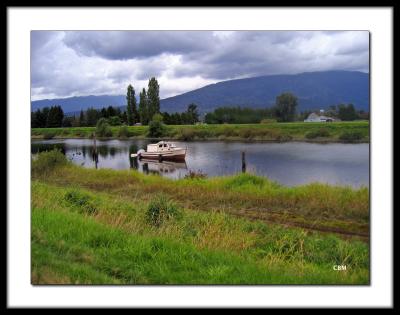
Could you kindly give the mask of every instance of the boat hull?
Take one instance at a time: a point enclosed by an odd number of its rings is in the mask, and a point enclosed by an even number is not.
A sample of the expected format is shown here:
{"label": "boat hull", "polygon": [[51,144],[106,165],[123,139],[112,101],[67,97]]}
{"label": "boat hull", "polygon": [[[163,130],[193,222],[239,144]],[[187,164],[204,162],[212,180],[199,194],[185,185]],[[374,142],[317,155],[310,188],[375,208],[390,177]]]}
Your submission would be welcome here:
{"label": "boat hull", "polygon": [[143,152],[138,155],[139,159],[144,159],[159,160],[180,161],[184,161],[185,159],[186,153],[186,149],[182,149],[178,150],[161,152]]}

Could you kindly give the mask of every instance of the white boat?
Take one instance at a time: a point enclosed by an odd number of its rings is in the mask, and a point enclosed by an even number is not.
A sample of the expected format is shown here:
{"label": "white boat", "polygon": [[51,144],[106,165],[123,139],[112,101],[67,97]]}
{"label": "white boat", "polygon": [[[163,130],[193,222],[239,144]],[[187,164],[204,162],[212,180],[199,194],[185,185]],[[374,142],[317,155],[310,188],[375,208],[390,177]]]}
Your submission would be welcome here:
{"label": "white boat", "polygon": [[137,157],[139,160],[144,159],[149,159],[161,161],[165,160],[180,161],[186,160],[185,159],[187,148],[182,148],[178,147],[173,143],[166,141],[161,141],[155,144],[151,144],[147,145],[147,149],[146,151],[142,149],[137,152],[137,154],[131,154],[131,157]]}

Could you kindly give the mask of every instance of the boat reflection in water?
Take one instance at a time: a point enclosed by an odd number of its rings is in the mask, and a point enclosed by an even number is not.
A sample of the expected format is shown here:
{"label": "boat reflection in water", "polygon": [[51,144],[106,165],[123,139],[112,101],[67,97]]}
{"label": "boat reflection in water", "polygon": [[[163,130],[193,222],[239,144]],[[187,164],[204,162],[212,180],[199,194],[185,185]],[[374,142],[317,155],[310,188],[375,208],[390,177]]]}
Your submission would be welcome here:
{"label": "boat reflection in water", "polygon": [[157,160],[146,159],[142,159],[138,161],[138,166],[144,173],[149,174],[149,173],[163,175],[176,175],[172,177],[180,177],[179,174],[185,175],[187,171],[187,165],[185,161],[181,162],[167,161],[158,162]]}

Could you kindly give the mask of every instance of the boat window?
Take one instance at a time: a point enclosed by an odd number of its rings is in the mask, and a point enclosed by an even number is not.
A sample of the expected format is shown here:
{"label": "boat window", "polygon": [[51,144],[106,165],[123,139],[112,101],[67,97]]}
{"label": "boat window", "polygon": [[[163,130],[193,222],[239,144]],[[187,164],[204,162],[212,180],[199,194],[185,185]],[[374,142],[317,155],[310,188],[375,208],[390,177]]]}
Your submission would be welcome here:
{"label": "boat window", "polygon": [[164,144],[164,147],[167,147],[167,144]]}
{"label": "boat window", "polygon": [[160,144],[159,147],[162,148],[162,144]]}

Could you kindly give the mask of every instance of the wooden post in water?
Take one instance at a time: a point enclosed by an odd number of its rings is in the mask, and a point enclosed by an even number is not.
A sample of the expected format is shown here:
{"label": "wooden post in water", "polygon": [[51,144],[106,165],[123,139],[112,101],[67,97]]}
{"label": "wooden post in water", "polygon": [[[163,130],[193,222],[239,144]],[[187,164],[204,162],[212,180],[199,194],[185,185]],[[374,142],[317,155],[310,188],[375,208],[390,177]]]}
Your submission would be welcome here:
{"label": "wooden post in water", "polygon": [[245,155],[245,151],[243,151],[241,152],[242,160],[242,173],[246,173],[246,164]]}
{"label": "wooden post in water", "polygon": [[93,133],[94,143],[93,158],[95,163],[95,167],[97,170],[98,156],[97,152],[96,137],[96,132]]}

